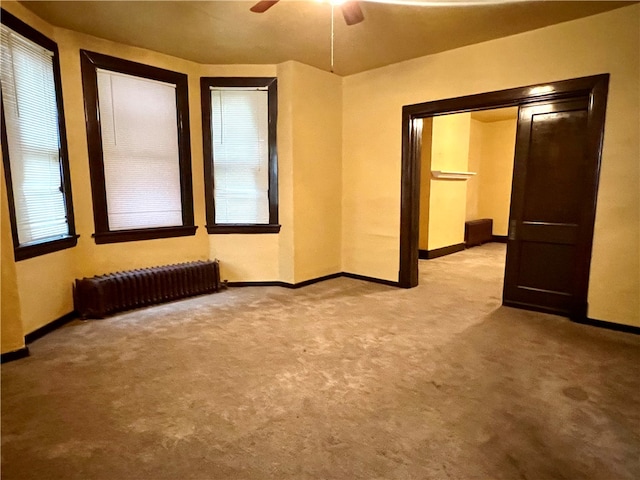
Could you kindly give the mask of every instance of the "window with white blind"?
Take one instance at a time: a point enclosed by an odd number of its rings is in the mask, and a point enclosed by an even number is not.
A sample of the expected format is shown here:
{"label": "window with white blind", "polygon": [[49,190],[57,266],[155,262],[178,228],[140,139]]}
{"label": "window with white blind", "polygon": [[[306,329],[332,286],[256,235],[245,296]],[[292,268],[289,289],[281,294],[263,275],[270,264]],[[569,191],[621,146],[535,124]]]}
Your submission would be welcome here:
{"label": "window with white blind", "polygon": [[2,89],[2,149],[16,261],[75,246],[78,242],[74,227],[62,106],[57,47],[55,43],[2,9],[0,31],[1,47],[0,78]]}
{"label": "window with white blind", "polygon": [[108,219],[111,230],[178,226],[182,225],[182,214],[177,125],[176,116],[175,85],[98,69],[98,99],[100,106],[100,119]]}
{"label": "window with white blind", "polygon": [[87,119],[90,160],[96,230],[96,243],[105,243],[189,235],[195,233],[192,199],[186,75],[86,51],[81,52],[86,111],[90,114]]}
{"label": "window with white blind", "polygon": [[277,202],[277,164],[276,141],[277,109],[277,82],[275,78],[209,78],[201,78],[201,88],[203,116],[207,218],[209,233],[275,233],[279,232]]}

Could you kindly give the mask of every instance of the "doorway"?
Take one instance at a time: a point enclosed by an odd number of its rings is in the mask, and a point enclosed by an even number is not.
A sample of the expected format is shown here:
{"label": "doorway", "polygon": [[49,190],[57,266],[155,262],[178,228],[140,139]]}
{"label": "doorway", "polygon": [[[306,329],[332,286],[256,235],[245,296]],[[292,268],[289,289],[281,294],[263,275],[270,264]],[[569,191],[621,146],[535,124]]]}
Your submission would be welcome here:
{"label": "doorway", "polygon": [[[543,116],[529,122],[529,130],[525,131],[523,118],[519,119],[507,256],[507,273],[502,303],[507,305],[555,313],[577,318],[585,317],[597,187],[609,76],[604,74],[594,76],[406,106],[403,109],[403,131],[399,285],[410,289],[418,284],[420,177],[420,162],[423,119],[448,114],[516,106],[533,120],[536,106]],[[533,159],[531,155],[543,157],[557,154],[554,142],[562,136],[545,136],[544,132],[554,131],[559,123],[584,145],[581,151],[581,167],[574,178],[582,182],[566,205],[578,204],[579,208],[569,224],[540,217],[530,218],[523,214],[524,203],[519,200],[534,198],[537,186],[544,185],[550,169],[540,168],[526,170]],[[547,274],[542,266],[560,259],[563,263],[561,268],[563,277],[559,282],[555,274]],[[573,181],[565,175],[554,184],[564,185]],[[536,279],[535,285],[528,284],[527,272],[532,272]],[[541,225],[551,227],[552,233],[537,229]],[[525,291],[534,295],[513,296],[514,291],[521,293]],[[549,111],[545,111],[545,105],[556,105]],[[531,184],[532,177],[540,177]],[[530,128],[535,123],[539,129]],[[537,213],[548,211],[542,208]],[[569,123],[575,126],[565,128]]]}
{"label": "doorway", "polygon": [[459,251],[469,246],[494,241],[506,242],[507,237],[518,114],[518,106],[443,115],[422,119],[419,242],[419,259],[431,259]]}

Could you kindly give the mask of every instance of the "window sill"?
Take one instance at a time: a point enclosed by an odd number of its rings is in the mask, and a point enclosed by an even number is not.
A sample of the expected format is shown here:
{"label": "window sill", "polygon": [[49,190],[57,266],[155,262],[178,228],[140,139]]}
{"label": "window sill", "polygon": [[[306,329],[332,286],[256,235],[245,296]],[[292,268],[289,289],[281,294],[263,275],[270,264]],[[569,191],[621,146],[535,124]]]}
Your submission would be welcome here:
{"label": "window sill", "polygon": [[74,247],[76,246],[79,235],[72,235],[63,238],[20,246],[14,249],[14,257],[16,261],[19,261],[39,256]]}
{"label": "window sill", "polygon": [[125,242],[145,240],[195,235],[197,226],[177,226],[175,227],[166,227],[138,229],[123,230],[104,232],[98,232],[93,234],[96,244],[103,244]]}
{"label": "window sill", "polygon": [[206,227],[209,234],[268,234],[279,233],[281,225],[277,224],[219,224],[215,225],[209,225]]}

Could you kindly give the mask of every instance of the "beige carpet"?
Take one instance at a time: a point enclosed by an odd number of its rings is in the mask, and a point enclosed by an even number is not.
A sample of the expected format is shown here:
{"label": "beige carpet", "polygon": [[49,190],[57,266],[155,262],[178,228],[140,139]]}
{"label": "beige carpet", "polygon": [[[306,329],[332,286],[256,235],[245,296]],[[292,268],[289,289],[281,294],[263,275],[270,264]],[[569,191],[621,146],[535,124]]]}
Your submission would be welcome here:
{"label": "beige carpet", "polygon": [[2,365],[2,479],[480,479],[640,479],[640,336],[575,324],[559,317],[500,307],[504,245],[490,244],[431,261],[421,261],[421,286],[407,291],[341,277],[294,291],[276,287],[242,288],[118,315],[101,321],[74,322],[29,345],[32,357]]}

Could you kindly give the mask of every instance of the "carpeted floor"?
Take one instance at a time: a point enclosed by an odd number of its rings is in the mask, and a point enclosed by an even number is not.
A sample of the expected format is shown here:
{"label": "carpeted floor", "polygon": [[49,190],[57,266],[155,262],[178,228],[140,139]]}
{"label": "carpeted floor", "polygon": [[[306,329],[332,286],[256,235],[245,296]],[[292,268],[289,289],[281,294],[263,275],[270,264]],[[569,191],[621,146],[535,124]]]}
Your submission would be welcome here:
{"label": "carpeted floor", "polygon": [[75,321],[30,345],[31,357],[2,365],[2,479],[213,479],[597,479],[640,479],[640,336],[579,325],[559,317],[500,307],[504,245],[491,244],[421,263],[421,286],[408,291],[342,277],[293,291],[277,287],[235,288],[221,293],[122,314],[101,321]]}

